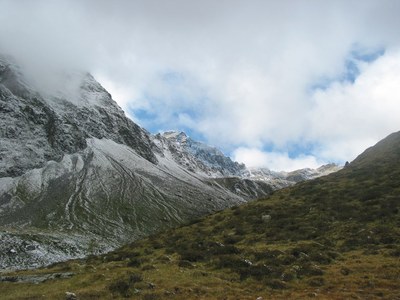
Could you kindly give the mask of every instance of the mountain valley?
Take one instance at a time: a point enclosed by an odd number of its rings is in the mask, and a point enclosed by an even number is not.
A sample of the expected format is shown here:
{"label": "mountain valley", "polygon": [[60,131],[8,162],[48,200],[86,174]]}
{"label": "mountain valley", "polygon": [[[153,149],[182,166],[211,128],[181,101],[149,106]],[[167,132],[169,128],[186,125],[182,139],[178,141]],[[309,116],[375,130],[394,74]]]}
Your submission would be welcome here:
{"label": "mountain valley", "polygon": [[268,197],[230,208],[193,221],[184,226],[166,231],[132,243],[110,253],[56,264],[42,269],[9,273],[1,277],[0,287],[6,299],[25,299],[30,298],[63,299],[65,292],[72,293],[80,299],[108,298],[157,299],[305,299],[309,298],[332,299],[396,299],[400,297],[399,281],[400,277],[400,210],[399,203],[400,185],[400,131],[389,136],[357,157],[354,161],[338,172],[276,191]]}
{"label": "mountain valley", "polygon": [[[0,267],[4,269],[19,269],[37,267],[68,259],[107,252],[126,243],[187,222],[195,218],[255,199],[267,196],[275,190],[326,173],[306,169],[291,173],[273,172],[266,169],[250,171],[244,165],[233,161],[217,149],[192,139],[182,132],[168,132],[152,135],[131,121],[103,87],[88,73],[75,71],[56,73],[50,86],[26,76],[23,69],[10,57],[0,56],[0,234],[2,242],[0,246]],[[335,172],[338,168],[335,164],[327,168]]]}

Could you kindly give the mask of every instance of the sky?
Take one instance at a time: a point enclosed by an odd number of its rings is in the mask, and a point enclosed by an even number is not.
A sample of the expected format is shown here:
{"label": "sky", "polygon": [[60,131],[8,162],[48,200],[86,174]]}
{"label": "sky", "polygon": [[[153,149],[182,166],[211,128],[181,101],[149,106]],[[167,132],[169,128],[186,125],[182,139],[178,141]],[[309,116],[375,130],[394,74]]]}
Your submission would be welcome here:
{"label": "sky", "polygon": [[29,65],[77,68],[90,71],[135,122],[153,133],[169,130],[185,131],[193,138],[218,147],[233,159],[252,167],[267,167],[273,170],[291,170],[333,162],[342,164],[349,161],[387,135],[400,129],[400,1],[392,0],[325,1],[313,0],[270,1],[266,0],[201,0],[118,0],[112,1],[92,0],[34,0],[0,0],[0,52],[10,54]]}

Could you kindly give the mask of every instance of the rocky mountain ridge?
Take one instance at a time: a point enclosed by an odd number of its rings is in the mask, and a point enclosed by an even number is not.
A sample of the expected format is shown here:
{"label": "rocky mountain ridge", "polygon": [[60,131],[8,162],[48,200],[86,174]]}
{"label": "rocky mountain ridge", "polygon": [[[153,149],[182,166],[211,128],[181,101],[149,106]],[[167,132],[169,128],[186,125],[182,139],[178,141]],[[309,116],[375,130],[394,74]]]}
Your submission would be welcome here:
{"label": "rocky mountain ridge", "polygon": [[186,133],[177,131],[169,131],[154,135],[152,141],[160,148],[160,152],[169,156],[180,165],[189,171],[206,176],[215,178],[234,177],[260,182],[268,183],[274,190],[289,186],[299,182],[312,179],[335,172],[343,168],[336,164],[332,163],[324,165],[316,169],[306,168],[289,172],[281,171],[273,171],[267,168],[248,168],[242,163],[235,162],[225,155],[217,148],[192,139]]}
{"label": "rocky mountain ridge", "polygon": [[0,268],[24,268],[35,267],[70,258],[108,251],[125,243],[219,210],[270,194],[277,186],[272,186],[268,181],[254,180],[245,166],[234,162],[217,149],[195,141],[183,134],[168,133],[153,136],[129,119],[107,91],[87,72],[58,73],[50,82],[37,84],[24,75],[24,71],[12,60],[1,55],[0,61],[0,235],[3,242],[0,247]]}
{"label": "rocky mountain ridge", "polygon": [[[240,203],[246,200],[208,178],[188,171],[160,151],[147,131],[141,128],[128,118],[106,90],[88,73],[80,72],[63,73],[52,79],[60,84],[45,84],[38,86],[24,75],[23,69],[8,58],[0,57],[0,163],[0,230],[2,238],[0,264],[1,268],[17,268],[32,267],[72,257],[80,257],[95,251],[107,251],[129,241],[187,221],[193,218]],[[43,91],[42,87],[47,85],[57,87]]]}
{"label": "rocky mountain ridge", "polygon": [[129,119],[125,117],[124,113],[111,96],[89,73],[77,72],[71,76],[63,75],[58,79],[64,83],[61,89],[49,95],[40,94],[35,86],[29,85],[18,66],[0,57],[0,112],[1,116],[0,123],[2,142],[0,148],[0,177],[13,177],[22,175],[25,171],[42,166],[48,161],[53,160],[58,161],[62,159],[63,155],[77,152],[87,147],[86,139],[91,137],[111,139],[117,142],[131,147],[144,158],[154,163],[157,162],[148,133]]}
{"label": "rocky mountain ridge", "polygon": [[178,164],[192,172],[200,174],[209,177],[230,177],[234,176],[239,177],[245,177],[248,173],[245,165],[233,161],[222,153],[219,149],[194,140],[188,136],[184,132],[172,131],[167,131],[167,132],[155,134],[152,141],[161,148],[163,153],[168,153]]}
{"label": "rocky mountain ridge", "polygon": [[250,168],[248,177],[253,180],[260,181],[264,181],[269,183],[274,189],[278,189],[296,184],[296,183],[317,178],[323,176],[339,171],[343,167],[333,163],[323,165],[316,169],[306,168],[288,172],[281,171],[281,172],[272,171],[267,168]]}

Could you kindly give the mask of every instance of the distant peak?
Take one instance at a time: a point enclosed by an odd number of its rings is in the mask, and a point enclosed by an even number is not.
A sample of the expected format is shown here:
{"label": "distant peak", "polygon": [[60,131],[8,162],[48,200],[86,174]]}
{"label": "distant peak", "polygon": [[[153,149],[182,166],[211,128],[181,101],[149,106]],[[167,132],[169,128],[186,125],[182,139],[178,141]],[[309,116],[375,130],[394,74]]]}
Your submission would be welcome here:
{"label": "distant peak", "polygon": [[161,134],[164,137],[168,139],[177,139],[188,138],[187,134],[185,132],[181,131],[168,130],[170,131],[166,131]]}

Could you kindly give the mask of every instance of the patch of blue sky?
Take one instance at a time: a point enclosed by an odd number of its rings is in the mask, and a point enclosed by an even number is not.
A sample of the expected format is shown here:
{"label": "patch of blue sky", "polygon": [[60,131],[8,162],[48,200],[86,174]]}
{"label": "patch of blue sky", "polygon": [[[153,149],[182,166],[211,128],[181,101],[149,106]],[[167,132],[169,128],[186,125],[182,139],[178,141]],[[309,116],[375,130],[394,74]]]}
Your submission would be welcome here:
{"label": "patch of blue sky", "polygon": [[165,99],[159,97],[159,95],[155,97],[151,91],[143,93],[143,99],[145,103],[149,103],[149,106],[144,109],[135,109],[130,111],[140,125],[144,127],[153,134],[169,130],[183,131],[191,137],[196,140],[204,142],[205,140],[204,136],[196,129],[195,125],[201,118],[203,111],[202,104],[207,102],[206,94],[204,90],[197,86],[192,87],[195,92],[187,94],[181,94],[187,89],[186,85],[194,83],[190,80],[190,76],[178,71],[170,70],[166,70],[159,73],[159,78],[166,88],[167,94],[164,95]]}
{"label": "patch of blue sky", "polygon": [[290,142],[285,145],[280,147],[276,147],[273,143],[264,143],[262,149],[260,149],[264,152],[283,152],[288,154],[289,158],[293,159],[298,158],[303,156],[314,155],[317,150],[320,146],[318,143],[314,142]]}
{"label": "patch of blue sky", "polygon": [[370,63],[376,60],[380,57],[386,52],[384,48],[367,49],[355,45],[346,58],[344,64],[344,68],[343,72],[334,77],[322,77],[311,85],[309,89],[312,92],[316,90],[324,90],[330,87],[335,82],[343,83],[347,82],[353,84],[357,78],[360,74],[359,64],[362,62]]}
{"label": "patch of blue sky", "polygon": [[[206,140],[202,134],[192,125],[197,123],[201,116],[199,112],[195,109],[183,108],[172,112],[169,116],[161,115],[166,113],[166,111],[161,110],[150,107],[149,109],[135,109],[130,111],[130,112],[138,122],[140,126],[146,128],[150,133],[154,134],[165,131],[169,130],[182,131],[184,132],[196,141],[205,142]],[[182,121],[182,117],[191,120],[188,124],[184,124],[186,123]],[[160,103],[158,100],[156,103]]]}
{"label": "patch of blue sky", "polygon": [[347,82],[354,83],[356,79],[360,74],[360,71],[356,60],[352,59],[350,59],[345,62],[345,71],[341,77],[338,81],[343,82]]}
{"label": "patch of blue sky", "polygon": [[310,142],[312,143],[292,143],[287,146],[288,157],[293,159],[302,156],[314,155],[316,151],[319,147],[319,144],[314,142]]}
{"label": "patch of blue sky", "polygon": [[176,120],[176,124],[179,127],[174,130],[183,131],[189,136],[193,139],[200,142],[207,142],[204,136],[195,126],[201,118],[201,112],[195,109],[183,108],[173,113],[172,120]]}
{"label": "patch of blue sky", "polygon": [[187,127],[180,131],[183,131],[192,139],[196,141],[201,142],[207,144],[207,140],[202,133],[201,133],[195,129]]}
{"label": "patch of blue sky", "polygon": [[136,118],[137,118],[141,120],[151,120],[155,118],[156,116],[156,114],[144,109],[136,109],[132,111],[132,112]]}
{"label": "patch of blue sky", "polygon": [[354,49],[351,53],[351,57],[359,61],[369,62],[373,62],[374,61],[385,54],[385,50],[384,48],[370,49],[364,49],[360,48],[358,49]]}
{"label": "patch of blue sky", "polygon": [[134,119],[137,120],[138,124],[139,125],[143,127],[147,130],[152,133],[156,133],[158,129],[159,125],[155,120],[157,120],[157,114],[145,109],[131,109],[130,108],[129,113],[134,116]]}

